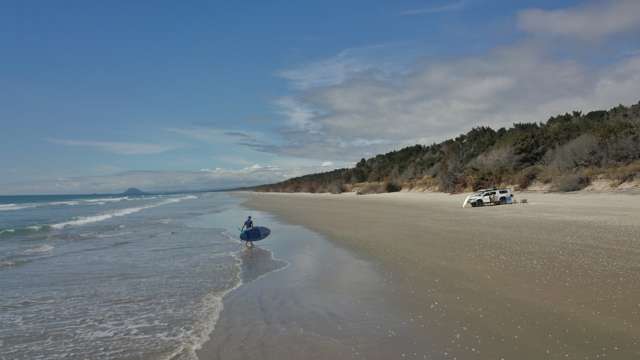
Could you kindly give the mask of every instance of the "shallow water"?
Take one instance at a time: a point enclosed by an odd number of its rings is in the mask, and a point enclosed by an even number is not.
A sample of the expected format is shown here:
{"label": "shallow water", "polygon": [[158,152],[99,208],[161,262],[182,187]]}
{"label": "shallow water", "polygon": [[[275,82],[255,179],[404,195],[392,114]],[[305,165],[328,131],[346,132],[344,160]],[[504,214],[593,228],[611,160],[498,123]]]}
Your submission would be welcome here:
{"label": "shallow water", "polygon": [[242,218],[216,219],[216,215],[237,208],[238,200],[224,194],[210,193],[128,198],[109,197],[0,199],[0,301],[0,346],[3,359],[194,359],[196,350],[208,337],[222,308],[222,296],[242,284],[285,265],[274,261],[268,251],[254,253],[254,257],[262,257],[261,267],[243,271],[242,249],[228,221],[242,222]]}

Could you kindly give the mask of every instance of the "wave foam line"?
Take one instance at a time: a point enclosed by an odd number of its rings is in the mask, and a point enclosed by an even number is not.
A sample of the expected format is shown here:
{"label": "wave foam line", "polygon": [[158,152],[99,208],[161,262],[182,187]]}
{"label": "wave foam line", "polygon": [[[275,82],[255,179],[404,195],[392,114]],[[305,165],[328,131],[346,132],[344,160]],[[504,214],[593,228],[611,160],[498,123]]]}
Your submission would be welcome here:
{"label": "wave foam line", "polygon": [[224,299],[227,295],[240,287],[244,284],[241,275],[241,260],[237,254],[233,254],[236,261],[236,266],[240,267],[239,271],[236,274],[236,282],[232,287],[220,292],[210,293],[205,295],[201,303],[201,308],[197,310],[199,316],[197,317],[202,320],[197,322],[178,348],[166,356],[161,359],[165,360],[173,360],[179,358],[184,358],[190,360],[199,360],[197,353],[205,343],[209,341],[219,319],[220,315],[224,309]]}
{"label": "wave foam line", "polygon": [[7,204],[0,204],[0,211],[13,211],[18,210],[35,207],[36,205],[31,204],[27,205]]}
{"label": "wave foam line", "polygon": [[185,197],[168,199],[157,203],[139,207],[128,208],[97,215],[85,217],[80,217],[70,221],[54,224],[49,227],[55,229],[61,229],[68,226],[78,226],[102,221],[110,219],[114,217],[119,217],[129,215],[146,209],[153,208],[190,199],[195,199],[198,197],[191,195]]}
{"label": "wave foam line", "polygon": [[0,204],[0,211],[13,211],[31,208],[36,208],[50,206],[73,206],[87,204],[96,204],[101,205],[110,202],[117,202],[125,200],[150,200],[158,197],[142,197],[138,198],[124,197],[118,197],[116,198],[102,198],[92,199],[74,200],[64,201],[42,202],[19,204],[9,203],[11,204]]}
{"label": "wave foam line", "polygon": [[24,251],[23,250],[23,254],[29,255],[41,253],[45,253],[49,252],[54,249],[54,246],[48,245],[44,244],[46,245],[43,245],[28,249]]}
{"label": "wave foam line", "polygon": [[125,200],[130,200],[130,198],[128,197],[119,197],[115,198],[105,198],[87,199],[82,201],[89,203],[109,202],[117,202]]}

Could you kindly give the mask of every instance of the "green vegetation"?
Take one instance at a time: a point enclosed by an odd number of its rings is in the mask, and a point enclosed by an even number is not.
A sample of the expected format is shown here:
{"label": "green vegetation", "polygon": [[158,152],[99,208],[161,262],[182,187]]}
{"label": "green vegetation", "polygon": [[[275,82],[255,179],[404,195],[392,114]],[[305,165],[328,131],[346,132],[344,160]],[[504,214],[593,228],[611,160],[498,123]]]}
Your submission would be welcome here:
{"label": "green vegetation", "polygon": [[356,191],[360,194],[398,191],[402,189],[425,189],[449,192],[458,192],[502,185],[511,185],[524,189],[536,182],[543,184],[556,191],[574,191],[586,187],[594,179],[607,179],[617,184],[640,179],[640,103],[631,107],[619,106],[607,111],[594,111],[585,115],[578,111],[549,118],[546,123],[515,123],[512,128],[495,130],[488,127],[477,127],[465,134],[438,144],[412,146],[358,162],[354,168],[337,170],[294,178],[279,183],[255,187],[256,191],[295,192],[321,192],[338,193],[346,191]]}

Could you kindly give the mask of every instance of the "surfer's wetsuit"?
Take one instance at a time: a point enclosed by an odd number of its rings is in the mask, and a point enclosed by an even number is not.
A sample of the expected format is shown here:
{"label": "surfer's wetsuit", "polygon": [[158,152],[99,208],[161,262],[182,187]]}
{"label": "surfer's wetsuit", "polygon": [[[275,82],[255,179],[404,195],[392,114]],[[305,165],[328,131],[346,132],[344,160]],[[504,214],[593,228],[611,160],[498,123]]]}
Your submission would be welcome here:
{"label": "surfer's wetsuit", "polygon": [[[244,231],[243,232],[253,228],[253,222],[251,218],[252,217],[248,217],[246,221],[244,223],[242,231]],[[249,240],[246,240],[245,242],[248,247],[253,247],[253,242]]]}

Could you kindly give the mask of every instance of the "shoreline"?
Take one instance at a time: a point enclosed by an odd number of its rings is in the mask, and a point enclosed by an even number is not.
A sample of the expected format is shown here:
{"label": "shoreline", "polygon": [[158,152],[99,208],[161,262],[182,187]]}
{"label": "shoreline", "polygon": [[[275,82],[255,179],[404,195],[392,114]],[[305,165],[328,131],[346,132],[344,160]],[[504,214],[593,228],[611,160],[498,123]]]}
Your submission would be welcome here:
{"label": "shoreline", "polygon": [[414,313],[427,318],[426,325],[440,335],[432,337],[435,347],[443,353],[466,357],[535,359],[544,358],[594,358],[604,354],[612,358],[632,358],[640,355],[640,318],[637,300],[640,296],[640,279],[636,265],[640,259],[640,206],[635,196],[625,193],[595,193],[543,194],[532,192],[516,194],[518,199],[527,198],[530,203],[477,209],[461,209],[463,195],[404,192],[364,196],[266,193],[241,193],[247,200],[244,206],[274,214],[288,223],[304,226],[341,246],[375,260],[392,277],[400,302]]}
{"label": "shoreline", "polygon": [[[324,359],[335,358],[386,359],[399,357],[408,354],[420,354],[420,358],[434,357],[428,342],[419,341],[426,330],[418,324],[407,324],[412,315],[398,303],[389,281],[375,264],[333,244],[325,238],[303,227],[282,222],[277,215],[251,210],[253,217],[272,229],[272,236],[249,249],[243,249],[240,255],[242,284],[231,291],[223,298],[223,309],[209,338],[196,353],[200,360],[229,359],[271,359],[294,358]],[[236,210],[232,213],[216,215],[220,218],[237,218],[243,211]]]}

